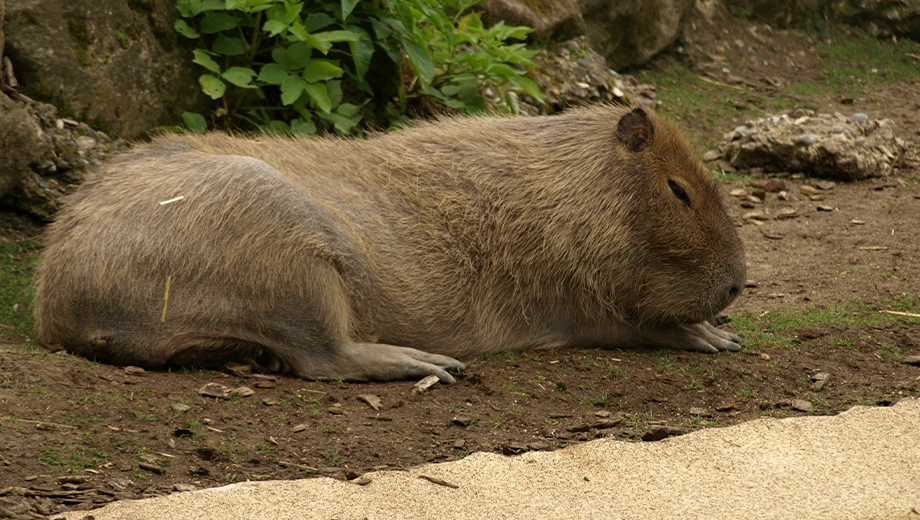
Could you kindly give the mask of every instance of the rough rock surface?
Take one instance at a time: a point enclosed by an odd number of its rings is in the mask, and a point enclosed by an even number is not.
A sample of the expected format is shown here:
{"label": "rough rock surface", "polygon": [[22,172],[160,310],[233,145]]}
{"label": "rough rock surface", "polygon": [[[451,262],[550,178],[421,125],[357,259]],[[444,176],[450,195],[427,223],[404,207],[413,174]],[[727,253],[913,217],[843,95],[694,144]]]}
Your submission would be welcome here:
{"label": "rough rock surface", "polygon": [[23,211],[41,219],[50,219],[59,206],[60,198],[82,182],[89,167],[97,165],[107,156],[126,147],[125,141],[119,139],[114,141],[102,132],[97,132],[85,124],[68,119],[58,118],[56,107],[41,103],[28,104],[11,100],[0,93],[0,207]]}
{"label": "rough rock surface", "polygon": [[[735,15],[749,18],[767,23],[775,27],[784,27],[800,24],[816,16],[828,18],[864,28],[873,35],[886,37],[893,35],[910,37],[915,40],[920,39],[920,2],[910,0],[724,0],[724,5]],[[701,0],[699,4],[711,4],[719,0]]]}
{"label": "rough rock surface", "polygon": [[629,0],[579,0],[583,17],[586,23],[588,39],[592,47],[605,57],[609,66],[617,70],[645,63],[655,55],[675,42],[682,28],[683,22],[694,4],[694,0],[654,0],[646,2],[637,2]]}
{"label": "rough rock surface", "polygon": [[558,1],[542,0],[523,1],[519,0],[489,0],[476,6],[476,10],[483,9],[485,21],[490,24],[503,20],[507,25],[525,25],[534,29],[533,36],[542,39],[564,40],[584,35],[586,28],[577,0],[562,0]]}
{"label": "rough rock surface", "polygon": [[569,107],[602,102],[613,102],[654,106],[660,105],[654,86],[640,83],[634,76],[619,74],[609,68],[603,57],[589,48],[586,38],[582,37],[548,47],[532,59],[536,65],[527,75],[538,84],[544,97],[546,105],[529,104],[525,102],[521,107],[525,112],[534,115],[540,113],[555,113]]}
{"label": "rough rock surface", "polygon": [[23,106],[14,102],[0,92],[0,198],[19,185],[23,177],[29,170],[29,165],[39,159],[45,152],[46,144],[41,138],[41,130],[34,118]]}
{"label": "rough rock surface", "polygon": [[908,143],[896,135],[896,127],[890,119],[870,120],[862,113],[848,117],[841,114],[819,114],[799,109],[791,115],[771,115],[747,122],[724,135],[718,146],[720,153],[707,154],[707,159],[714,160],[722,159],[738,170],[760,168],[768,172],[800,172],[814,176],[835,178],[847,181],[890,176],[903,163]]}
{"label": "rough rock surface", "polygon": [[881,36],[898,35],[908,37],[916,41],[920,39],[920,2],[916,1],[894,0],[838,0],[831,2],[832,9],[836,16],[847,23],[865,28],[869,32],[874,35]]}
{"label": "rough rock surface", "polygon": [[190,41],[181,39],[172,27],[177,17],[174,0],[101,0],[90,2],[73,2],[62,0],[32,0],[7,4],[5,17],[6,55],[11,59],[22,92],[33,99],[55,104],[65,116],[82,121],[118,137],[134,138],[159,125],[178,121],[182,111],[190,108],[199,98],[197,74],[190,59]]}

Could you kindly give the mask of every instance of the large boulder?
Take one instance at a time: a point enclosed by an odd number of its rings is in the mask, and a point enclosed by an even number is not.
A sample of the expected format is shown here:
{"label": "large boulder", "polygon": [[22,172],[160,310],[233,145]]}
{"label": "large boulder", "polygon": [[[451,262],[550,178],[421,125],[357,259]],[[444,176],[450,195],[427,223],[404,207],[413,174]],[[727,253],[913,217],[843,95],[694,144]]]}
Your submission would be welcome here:
{"label": "large boulder", "polygon": [[0,59],[3,55],[4,45],[5,40],[4,37],[3,23],[5,10],[5,0],[0,0]]}
{"label": "large boulder", "polygon": [[62,196],[72,191],[82,183],[88,170],[99,165],[107,156],[126,149],[126,143],[120,139],[114,140],[82,123],[57,116],[57,109],[53,105],[29,101],[15,101],[0,93],[0,208],[16,210],[44,220],[50,219],[59,207]]}
{"label": "large boulder", "polygon": [[7,4],[5,16],[5,53],[11,60],[22,92],[31,97],[57,106],[63,115],[86,122],[117,137],[134,138],[159,125],[180,121],[181,112],[195,105],[199,98],[198,74],[190,60],[191,42],[179,37],[172,27],[178,15],[174,0],[98,0],[83,2],[64,0],[19,0]]}
{"label": "large boulder", "polygon": [[579,0],[583,17],[586,23],[588,40],[593,48],[604,56],[610,66],[616,70],[643,64],[675,42],[680,33],[684,21],[694,4],[694,0],[652,0],[645,2],[636,2],[632,0]]}
{"label": "large boulder", "polygon": [[534,29],[533,37],[544,40],[550,39],[565,40],[584,35],[586,28],[585,23],[580,10],[578,0],[488,0],[476,6],[476,10],[483,9],[483,17],[486,23],[491,24],[502,21],[509,25],[525,25]]}
{"label": "large boulder", "polygon": [[38,163],[50,150],[50,146],[43,138],[43,133],[37,121],[24,105],[15,102],[0,92],[0,200],[19,185],[30,170],[30,165]]}
{"label": "large boulder", "polygon": [[908,37],[920,42],[920,1],[888,0],[837,0],[830,3],[835,15],[840,19],[851,24],[861,26],[873,34],[879,36],[899,35]]}

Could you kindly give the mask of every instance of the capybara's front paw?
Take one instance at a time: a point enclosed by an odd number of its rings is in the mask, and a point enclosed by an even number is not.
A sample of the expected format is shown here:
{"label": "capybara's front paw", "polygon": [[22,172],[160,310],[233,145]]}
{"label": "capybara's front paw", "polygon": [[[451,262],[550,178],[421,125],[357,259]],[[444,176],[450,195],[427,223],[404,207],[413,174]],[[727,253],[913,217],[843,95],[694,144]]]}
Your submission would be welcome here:
{"label": "capybara's front paw", "polygon": [[715,353],[719,351],[739,351],[741,347],[741,338],[733,333],[719,329],[708,322],[686,325],[677,325],[646,332],[642,334],[643,339],[652,344],[666,346],[676,349],[709,353]]}

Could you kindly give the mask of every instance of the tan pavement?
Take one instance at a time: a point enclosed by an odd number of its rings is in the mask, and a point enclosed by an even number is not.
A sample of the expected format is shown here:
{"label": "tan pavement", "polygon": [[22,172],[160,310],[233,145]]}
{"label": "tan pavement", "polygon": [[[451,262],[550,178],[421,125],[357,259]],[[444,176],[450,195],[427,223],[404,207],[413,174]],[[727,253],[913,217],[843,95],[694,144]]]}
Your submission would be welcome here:
{"label": "tan pavement", "polygon": [[[137,501],[116,502],[93,512],[68,513],[67,519],[80,519],[90,513],[96,520],[159,519],[169,520],[202,519],[442,520],[459,519],[849,519],[920,520],[920,400],[911,400],[889,407],[856,407],[837,416],[758,420],[726,428],[709,429],[654,443],[627,442],[602,439],[553,452],[535,452],[512,457],[481,453],[453,462],[427,465],[407,471],[385,471],[365,475],[373,481],[366,487],[327,478],[246,483]],[[453,489],[420,478],[423,474],[459,486]]]}

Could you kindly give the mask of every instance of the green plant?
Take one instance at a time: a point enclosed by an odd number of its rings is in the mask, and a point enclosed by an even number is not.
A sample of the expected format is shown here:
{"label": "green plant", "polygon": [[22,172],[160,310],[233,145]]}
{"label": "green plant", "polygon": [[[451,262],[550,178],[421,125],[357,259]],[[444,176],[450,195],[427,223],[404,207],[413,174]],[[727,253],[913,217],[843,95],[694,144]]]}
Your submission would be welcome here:
{"label": "green plant", "polygon": [[[391,122],[403,122],[410,100],[423,97],[445,107],[467,113],[487,110],[516,111],[515,93],[524,92],[539,100],[541,96],[535,83],[523,76],[535,51],[527,50],[522,43],[506,44],[507,40],[522,40],[532,29],[498,24],[486,29],[476,13],[463,14],[476,0],[351,0],[300,2],[293,0],[177,0],[177,7],[182,17],[174,26],[181,35],[198,40],[193,61],[208,71],[198,79],[203,92],[222,104],[211,117],[228,117],[264,131],[312,134],[323,128],[342,134],[353,133],[369,110],[365,106],[374,98],[387,107]],[[182,118],[192,131],[203,131],[208,125],[203,115],[186,112]],[[383,51],[388,65],[378,65],[377,50]],[[368,76],[372,66],[381,73]]]}

